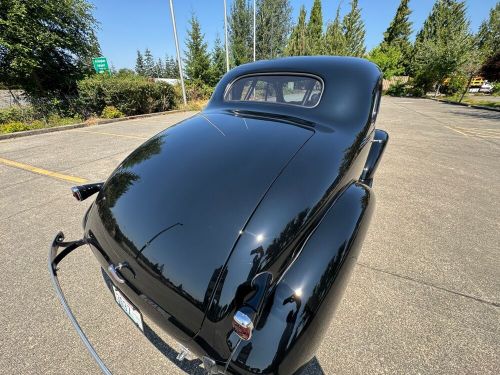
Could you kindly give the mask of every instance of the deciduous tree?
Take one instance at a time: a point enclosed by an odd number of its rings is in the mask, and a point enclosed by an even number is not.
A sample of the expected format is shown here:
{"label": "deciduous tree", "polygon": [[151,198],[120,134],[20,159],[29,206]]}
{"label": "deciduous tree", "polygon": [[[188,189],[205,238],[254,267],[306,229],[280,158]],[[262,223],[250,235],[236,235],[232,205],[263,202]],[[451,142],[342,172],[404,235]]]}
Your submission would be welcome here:
{"label": "deciduous tree", "polygon": [[28,1],[18,0],[0,0],[0,82],[9,87],[22,87],[30,97],[56,97],[62,100],[69,95],[75,94],[77,90],[76,82],[92,69],[91,58],[99,56],[100,51],[95,32],[97,23],[92,14],[92,5],[84,0],[32,0]]}
{"label": "deciduous tree", "polygon": [[469,31],[469,22],[466,16],[465,2],[456,0],[437,0],[416,39],[413,60],[411,66],[415,80],[415,85],[428,92],[432,87],[436,87],[436,95],[443,81],[453,73],[459,70],[470,57],[473,44],[473,40]]}
{"label": "deciduous tree", "polygon": [[378,65],[384,74],[384,78],[389,79],[394,76],[401,75],[404,71],[404,67],[400,63],[402,54],[399,48],[395,46],[382,44],[382,45],[375,48],[371,51],[367,57],[371,61]]}

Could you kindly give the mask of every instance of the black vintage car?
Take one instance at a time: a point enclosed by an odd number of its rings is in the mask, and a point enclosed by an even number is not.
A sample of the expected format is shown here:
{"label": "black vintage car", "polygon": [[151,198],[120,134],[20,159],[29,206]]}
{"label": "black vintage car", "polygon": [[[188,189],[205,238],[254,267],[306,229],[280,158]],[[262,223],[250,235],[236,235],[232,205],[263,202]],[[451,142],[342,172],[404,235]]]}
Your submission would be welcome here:
{"label": "black vintage car", "polygon": [[371,188],[375,172],[388,139],[387,133],[375,128],[381,93],[381,74],[376,65],[361,59],[337,57],[295,57],[252,63],[235,68],[222,78],[204,111],[152,137],[122,162],[105,183],[73,187],[73,193],[79,201],[98,193],[85,216],[83,239],[66,243],[62,232],[57,235],[50,249],[49,267],[57,294],[81,338],[104,372],[109,373],[80,328],[64,298],[57,277],[57,265],[70,252],[82,245],[89,245],[102,267],[118,303],[140,329],[144,329],[144,319],[153,321],[184,347],[179,358],[188,350],[203,361],[207,373],[248,374],[292,374],[300,371],[312,359],[339,302],[360,250],[374,208],[374,196]]}

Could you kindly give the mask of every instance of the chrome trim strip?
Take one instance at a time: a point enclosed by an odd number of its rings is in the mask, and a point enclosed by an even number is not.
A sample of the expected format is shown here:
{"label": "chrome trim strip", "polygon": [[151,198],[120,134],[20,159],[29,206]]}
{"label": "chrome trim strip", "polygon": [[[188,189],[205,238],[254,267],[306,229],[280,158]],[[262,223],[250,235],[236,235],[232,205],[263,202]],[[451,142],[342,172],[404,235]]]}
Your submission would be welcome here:
{"label": "chrome trim strip", "polygon": [[[83,343],[101,370],[104,375],[113,375],[107,367],[97,353],[81,328],[65,298],[59,283],[57,275],[57,262],[53,262],[57,259],[57,251],[59,247],[63,247],[67,250],[66,256],[70,252],[86,243],[84,240],[82,240],[71,242],[63,242],[64,238],[64,234],[60,231],[55,238],[50,248],[48,262],[48,268],[51,276],[51,280],[57,296],[62,305],[65,312]],[[62,260],[64,256],[58,259],[58,261]]]}

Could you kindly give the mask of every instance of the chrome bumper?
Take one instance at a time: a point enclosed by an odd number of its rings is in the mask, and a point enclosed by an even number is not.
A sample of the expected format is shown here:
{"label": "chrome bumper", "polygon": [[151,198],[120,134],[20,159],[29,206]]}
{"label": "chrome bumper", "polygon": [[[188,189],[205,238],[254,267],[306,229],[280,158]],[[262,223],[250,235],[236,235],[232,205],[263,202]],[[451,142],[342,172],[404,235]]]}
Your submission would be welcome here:
{"label": "chrome bumper", "polygon": [[[81,328],[77,320],[67,302],[65,298],[59,282],[57,274],[58,268],[58,264],[69,254],[76,249],[88,243],[84,239],[68,242],[64,242],[64,234],[60,231],[54,239],[50,248],[48,260],[48,266],[51,277],[51,280],[57,296],[62,305],[65,312],[83,343],[101,370],[104,375],[113,375],[97,353],[89,340]],[[227,368],[221,371],[213,360],[207,357],[201,357],[205,374],[224,374]],[[177,360],[183,360],[187,353],[187,348],[183,351],[181,346],[181,351],[177,357]]]}
{"label": "chrome bumper", "polygon": [[[68,242],[64,242],[64,234],[60,231],[54,239],[50,248],[48,262],[48,266],[53,286],[66,314],[70,320],[80,338],[83,342],[85,346],[96,362],[103,373],[107,375],[112,375],[111,371],[106,366],[95,350],[87,337],[81,328],[65,298],[59,283],[57,273],[57,266],[70,252],[87,243],[84,239]],[[64,249],[58,253],[59,248]]]}

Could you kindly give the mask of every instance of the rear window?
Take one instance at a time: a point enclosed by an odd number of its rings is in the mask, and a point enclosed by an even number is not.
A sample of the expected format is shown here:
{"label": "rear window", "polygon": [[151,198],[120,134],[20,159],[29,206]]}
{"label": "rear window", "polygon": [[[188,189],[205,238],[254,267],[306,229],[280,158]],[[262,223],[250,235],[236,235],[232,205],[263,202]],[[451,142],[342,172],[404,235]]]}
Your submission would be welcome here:
{"label": "rear window", "polygon": [[240,78],[232,82],[229,86],[224,97],[224,101],[239,101],[262,102],[278,103],[308,107],[314,107],[319,103],[323,90],[323,86],[322,81],[314,77],[297,75],[253,75]]}

